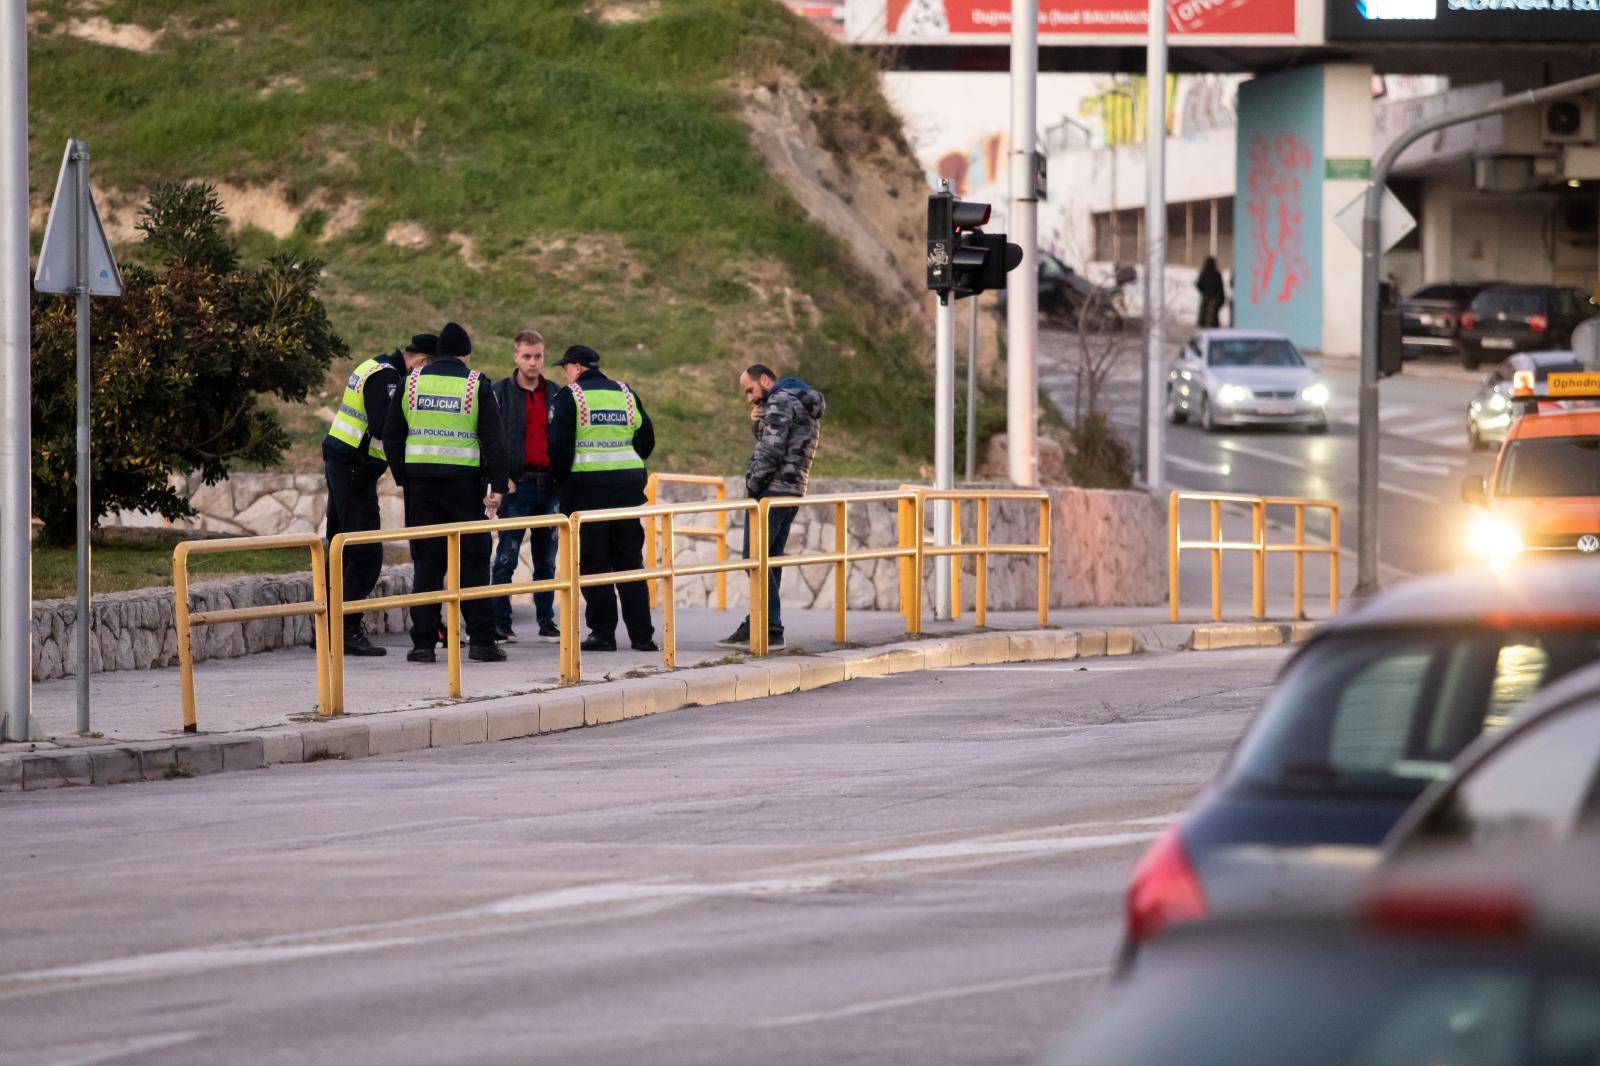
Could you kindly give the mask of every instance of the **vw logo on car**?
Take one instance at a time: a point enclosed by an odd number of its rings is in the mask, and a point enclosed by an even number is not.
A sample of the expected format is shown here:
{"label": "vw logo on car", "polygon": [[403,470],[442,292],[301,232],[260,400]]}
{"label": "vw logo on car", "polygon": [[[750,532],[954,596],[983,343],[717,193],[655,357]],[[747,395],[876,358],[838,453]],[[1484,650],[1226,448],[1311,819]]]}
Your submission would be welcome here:
{"label": "vw logo on car", "polygon": [[1590,554],[1600,551],[1600,536],[1593,534],[1586,534],[1578,538],[1576,546],[1579,551],[1586,554]]}

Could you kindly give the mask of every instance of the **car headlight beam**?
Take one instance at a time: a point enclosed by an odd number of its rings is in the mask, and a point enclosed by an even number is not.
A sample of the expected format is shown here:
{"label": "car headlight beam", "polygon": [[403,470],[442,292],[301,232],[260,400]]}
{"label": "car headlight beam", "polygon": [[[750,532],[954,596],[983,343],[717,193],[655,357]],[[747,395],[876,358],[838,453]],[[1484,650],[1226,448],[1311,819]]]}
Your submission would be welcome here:
{"label": "car headlight beam", "polygon": [[1253,396],[1250,389],[1244,386],[1235,384],[1223,384],[1218,391],[1218,398],[1221,403],[1231,405],[1246,402]]}
{"label": "car headlight beam", "polygon": [[1525,545],[1516,527],[1504,519],[1479,510],[1470,519],[1468,531],[1468,545],[1472,554],[1484,560],[1493,570],[1502,568],[1524,550]]}
{"label": "car headlight beam", "polygon": [[1329,399],[1329,389],[1322,383],[1318,382],[1305,387],[1301,392],[1302,399],[1308,403],[1320,407],[1325,407]]}

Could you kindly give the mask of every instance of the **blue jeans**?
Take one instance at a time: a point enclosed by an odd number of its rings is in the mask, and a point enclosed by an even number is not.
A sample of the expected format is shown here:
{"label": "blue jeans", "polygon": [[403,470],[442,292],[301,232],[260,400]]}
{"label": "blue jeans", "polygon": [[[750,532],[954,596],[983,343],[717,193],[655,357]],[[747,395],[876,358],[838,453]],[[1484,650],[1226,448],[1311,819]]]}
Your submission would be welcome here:
{"label": "blue jeans", "polygon": [[[556,529],[551,527],[528,530],[506,530],[498,535],[492,566],[492,581],[496,584],[509,584],[515,571],[525,531],[531,534],[531,553],[534,581],[554,578],[557,552]],[[557,497],[552,478],[525,474],[515,479],[517,488],[503,499],[499,514],[501,518],[524,517],[556,513]],[[554,623],[554,592],[534,593],[536,618],[540,626]],[[510,628],[512,621],[510,597],[502,596],[491,600],[496,626]]]}
{"label": "blue jeans", "polygon": [[[799,509],[794,507],[770,508],[769,515],[769,539],[768,550],[769,558],[783,556],[792,524]],[[772,634],[782,634],[783,628],[779,590],[783,568],[769,569],[768,610],[768,631]],[[743,558],[750,558],[750,517],[747,513],[743,544]],[[745,624],[750,623],[747,615]]]}

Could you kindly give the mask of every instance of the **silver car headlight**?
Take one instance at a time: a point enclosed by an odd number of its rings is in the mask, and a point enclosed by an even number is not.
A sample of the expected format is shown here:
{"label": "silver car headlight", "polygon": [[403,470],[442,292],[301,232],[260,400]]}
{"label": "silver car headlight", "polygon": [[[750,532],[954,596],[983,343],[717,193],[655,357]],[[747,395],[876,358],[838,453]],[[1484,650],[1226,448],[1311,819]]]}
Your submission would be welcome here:
{"label": "silver car headlight", "polygon": [[1487,400],[1487,406],[1490,410],[1499,411],[1505,410],[1509,405],[1509,401],[1505,395],[1498,392],[1493,392]]}
{"label": "silver car headlight", "polygon": [[1329,399],[1329,391],[1325,384],[1318,382],[1304,388],[1301,392],[1301,398],[1306,402],[1319,407],[1326,406]]}
{"label": "silver car headlight", "polygon": [[1233,405],[1245,402],[1251,399],[1252,393],[1248,387],[1235,384],[1224,384],[1218,391],[1218,400],[1225,405]]}

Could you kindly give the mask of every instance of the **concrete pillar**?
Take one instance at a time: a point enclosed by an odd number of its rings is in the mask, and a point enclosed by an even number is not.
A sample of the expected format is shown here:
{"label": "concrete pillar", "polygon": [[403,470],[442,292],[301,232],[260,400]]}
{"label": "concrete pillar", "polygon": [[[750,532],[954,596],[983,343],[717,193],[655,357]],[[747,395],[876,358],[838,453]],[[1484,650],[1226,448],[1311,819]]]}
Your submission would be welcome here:
{"label": "concrete pillar", "polygon": [[1370,167],[1372,128],[1371,67],[1363,64],[1328,64],[1297,69],[1243,83],[1239,89],[1236,169],[1234,302],[1239,327],[1282,330],[1301,347],[1330,354],[1355,354],[1359,349],[1360,252],[1334,224],[1334,215],[1361,195]]}

